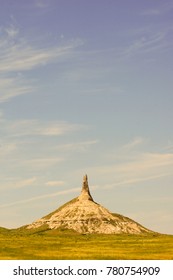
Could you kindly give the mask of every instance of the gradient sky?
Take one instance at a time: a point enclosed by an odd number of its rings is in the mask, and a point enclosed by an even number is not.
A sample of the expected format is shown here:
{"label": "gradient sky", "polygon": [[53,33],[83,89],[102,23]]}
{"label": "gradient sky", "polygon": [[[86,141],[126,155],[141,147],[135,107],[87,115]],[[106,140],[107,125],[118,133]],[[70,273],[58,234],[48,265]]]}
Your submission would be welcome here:
{"label": "gradient sky", "polygon": [[17,227],[30,223],[54,210],[80,193],[83,175],[87,172],[93,198],[112,212],[123,214],[151,229],[163,233],[173,233],[173,93],[173,0],[151,0],[32,0],[28,1],[18,0],[0,0],[0,173],[0,226],[11,228]]}

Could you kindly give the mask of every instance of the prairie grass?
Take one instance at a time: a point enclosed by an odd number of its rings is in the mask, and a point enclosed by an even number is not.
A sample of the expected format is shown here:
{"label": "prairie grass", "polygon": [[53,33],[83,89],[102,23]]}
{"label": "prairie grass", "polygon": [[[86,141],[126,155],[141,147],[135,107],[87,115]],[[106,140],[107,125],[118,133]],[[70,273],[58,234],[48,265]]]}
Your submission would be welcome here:
{"label": "prairie grass", "polygon": [[155,259],[173,260],[173,236],[171,235],[152,234],[144,235],[129,235],[125,234],[121,235],[111,235],[97,234],[83,235],[75,233],[71,231],[63,230],[48,230],[44,228],[37,230],[27,230],[23,228],[15,230],[0,229],[0,259],[13,260],[15,259],[20,260],[62,260],[69,259],[80,260],[106,260],[110,259],[114,260],[143,259],[145,260],[150,259]]}

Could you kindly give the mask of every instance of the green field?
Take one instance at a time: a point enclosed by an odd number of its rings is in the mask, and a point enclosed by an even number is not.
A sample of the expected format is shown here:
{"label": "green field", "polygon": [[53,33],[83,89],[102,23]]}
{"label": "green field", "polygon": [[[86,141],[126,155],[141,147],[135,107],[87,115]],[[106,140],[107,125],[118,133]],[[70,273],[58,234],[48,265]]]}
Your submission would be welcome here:
{"label": "green field", "polygon": [[86,259],[95,260],[118,259],[122,260],[127,259],[145,259],[143,260],[152,259],[160,259],[173,260],[173,236],[169,235],[152,234],[148,235],[99,235],[95,234],[91,235],[82,235],[72,232],[64,230],[59,231],[55,230],[48,230],[43,228],[38,230],[27,230],[23,228],[15,230],[9,230],[0,228],[0,259],[13,260],[15,259],[20,260],[36,260],[47,259],[56,260],[71,259],[88,260]]}

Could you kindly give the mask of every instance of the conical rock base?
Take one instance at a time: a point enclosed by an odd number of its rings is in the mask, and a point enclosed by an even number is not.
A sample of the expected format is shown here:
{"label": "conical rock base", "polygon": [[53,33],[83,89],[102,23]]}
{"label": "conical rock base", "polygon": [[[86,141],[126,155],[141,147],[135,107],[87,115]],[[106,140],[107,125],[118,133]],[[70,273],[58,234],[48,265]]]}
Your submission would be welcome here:
{"label": "conical rock base", "polygon": [[84,176],[83,184],[81,194],[76,198],[68,202],[52,213],[42,218],[27,226],[28,229],[38,228],[46,224],[50,229],[56,229],[61,228],[70,229],[75,231],[79,233],[85,233],[120,234],[122,233],[135,234],[147,233],[152,232],[134,221],[128,218],[118,214],[114,214],[110,213],[107,209],[93,201],[92,197],[89,190],[87,176]]}

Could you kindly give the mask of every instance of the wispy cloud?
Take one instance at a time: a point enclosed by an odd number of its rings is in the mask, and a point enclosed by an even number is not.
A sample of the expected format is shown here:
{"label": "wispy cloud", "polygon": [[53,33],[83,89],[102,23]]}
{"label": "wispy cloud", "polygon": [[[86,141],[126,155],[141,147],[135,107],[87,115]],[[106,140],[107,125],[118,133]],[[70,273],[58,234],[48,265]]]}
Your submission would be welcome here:
{"label": "wispy cloud", "polygon": [[[27,38],[20,37],[20,30],[15,27],[13,24],[8,27],[3,29],[1,27],[0,50],[0,62],[1,60],[0,69],[1,76],[0,85],[0,102],[7,102],[12,98],[19,95],[25,94],[29,92],[33,91],[34,87],[31,80],[26,79],[25,74],[26,70],[27,71],[33,70],[38,67],[43,67],[49,63],[56,63],[58,59],[68,57],[75,48],[79,46],[83,43],[81,39],[72,40],[63,45],[60,45],[56,47],[48,46],[43,47],[42,41],[38,43],[40,44],[35,44],[26,39]],[[18,76],[19,72],[23,72],[23,76]]]}
{"label": "wispy cloud", "polygon": [[118,182],[111,184],[104,185],[103,188],[106,189],[114,188],[115,187],[124,185],[125,186],[134,185],[134,184],[142,182],[155,180],[163,177],[166,177],[173,174],[167,173],[163,174],[160,174],[152,176],[144,177],[143,178],[141,177],[137,178],[137,177],[131,179]]}
{"label": "wispy cloud", "polygon": [[9,38],[13,38],[17,36],[19,32],[19,29],[15,26],[12,24],[11,25],[6,28],[5,27],[5,32],[6,32]]}
{"label": "wispy cloud", "polygon": [[84,141],[80,142],[70,143],[59,145],[55,148],[62,151],[72,151],[70,152],[76,151],[80,151],[84,152],[88,150],[89,147],[98,143],[100,141],[96,140],[91,140],[87,141]]}
{"label": "wispy cloud", "polygon": [[76,131],[82,128],[83,127],[82,125],[74,124],[70,124],[66,122],[52,122],[52,125],[51,123],[47,125],[43,126],[39,129],[38,134],[46,136],[53,136],[60,135],[74,131]]}
{"label": "wispy cloud", "polygon": [[39,200],[57,196],[66,194],[75,193],[80,191],[80,188],[72,188],[72,189],[56,192],[43,195],[30,198],[22,200],[11,202],[13,203],[9,203],[0,205],[0,208],[2,208],[18,205],[28,203]]}
{"label": "wispy cloud", "polygon": [[22,188],[28,186],[32,186],[36,181],[37,180],[36,177],[33,177],[33,178],[18,180],[16,181],[13,177],[13,180],[10,180],[10,179],[2,185],[1,189],[4,189],[9,190]]}
{"label": "wispy cloud", "polygon": [[133,149],[142,144],[142,142],[143,144],[145,140],[141,137],[137,137],[130,142],[126,144],[122,147],[122,149],[129,150]]}
{"label": "wispy cloud", "polygon": [[[166,154],[160,153],[139,153],[130,160],[126,162],[115,165],[114,164],[110,170],[114,170],[114,172],[119,173],[126,175],[132,175],[136,174],[137,177],[148,174],[148,175],[152,173],[153,175],[158,174],[158,169],[160,173],[162,169],[162,171],[165,175],[165,171],[164,167],[169,168],[167,167],[171,168],[173,163],[173,154],[169,153],[164,153]],[[109,167],[104,170],[109,173]],[[167,170],[169,174],[170,170],[169,171]]]}
{"label": "wispy cloud", "polygon": [[68,54],[70,51],[80,44],[81,44],[81,41],[79,40],[74,41],[64,46],[56,47],[55,48],[49,47],[46,48],[34,46],[30,45],[26,40],[20,40],[18,43],[10,45],[8,41],[4,41],[4,43],[2,39],[0,42],[1,47],[2,45],[4,46],[0,51],[0,60],[1,58],[0,72],[5,73],[7,73],[17,71],[25,71],[33,69],[40,66],[44,66],[47,63],[53,62],[58,58]]}
{"label": "wispy cloud", "polygon": [[21,163],[23,167],[29,166],[30,168],[30,170],[38,170],[42,169],[42,170],[46,168],[49,168],[54,165],[63,161],[64,161],[64,159],[60,157],[44,157],[40,156],[39,158],[35,158],[31,159],[22,160]]}
{"label": "wispy cloud", "polygon": [[5,77],[0,79],[0,103],[6,102],[12,98],[17,96],[25,94],[33,91],[34,89],[34,88],[28,85],[25,82],[18,78],[9,78]]}
{"label": "wispy cloud", "polygon": [[167,47],[166,39],[167,33],[163,32],[158,32],[154,34],[143,35],[139,38],[135,39],[131,44],[122,50],[122,51],[121,55],[129,57],[139,54],[145,54],[156,51],[165,50]]}
{"label": "wispy cloud", "polygon": [[63,181],[49,181],[45,183],[47,186],[61,186],[65,184],[65,182]]}
{"label": "wispy cloud", "polygon": [[56,121],[42,121],[34,119],[28,120],[10,120],[2,119],[1,122],[1,126],[0,131],[2,131],[4,135],[9,135],[12,137],[18,137],[31,135],[44,136],[56,136],[61,135],[75,131],[77,131],[84,128],[84,126],[77,124],[69,123],[64,121],[60,122]]}

